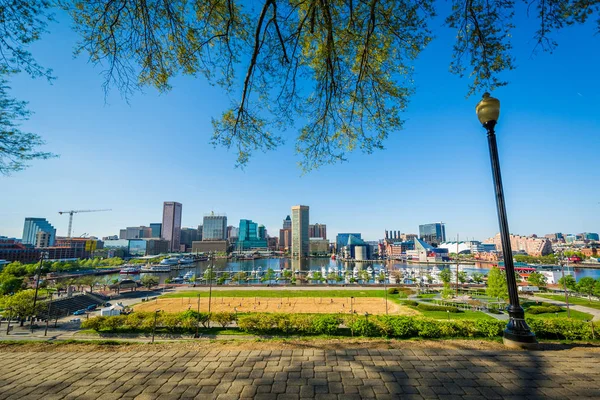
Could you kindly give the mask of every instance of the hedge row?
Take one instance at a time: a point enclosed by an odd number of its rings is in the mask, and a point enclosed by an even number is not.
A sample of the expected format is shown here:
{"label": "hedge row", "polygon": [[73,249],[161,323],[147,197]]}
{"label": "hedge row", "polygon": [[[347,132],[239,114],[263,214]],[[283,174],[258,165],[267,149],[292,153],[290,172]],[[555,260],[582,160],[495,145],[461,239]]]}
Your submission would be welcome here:
{"label": "hedge row", "polygon": [[[210,320],[224,327],[228,326],[236,319],[234,313],[224,312],[219,312],[211,313],[210,319],[208,313],[199,313],[195,311],[190,310],[180,313],[160,313],[156,314],[156,327],[173,333],[194,332],[199,321],[205,328]],[[123,315],[106,317],[102,316],[91,318],[82,322],[81,328],[99,331],[118,332],[150,332],[154,325],[155,312],[135,312],[128,315]]]}
{"label": "hedge row", "polygon": [[506,323],[502,321],[488,320],[469,321],[443,320],[445,321],[416,317],[392,316],[349,316],[341,317],[333,315],[283,314],[264,314],[258,313],[242,316],[238,320],[238,327],[243,331],[256,334],[329,334],[342,333],[340,325],[344,325],[359,336],[402,338],[420,337],[425,338],[456,337],[493,337],[501,335]]}
{"label": "hedge row", "polygon": [[[237,317],[237,327],[247,333],[282,335],[290,334],[313,335],[348,335],[351,331],[358,336],[400,338],[500,337],[506,325],[506,321],[492,320],[438,320],[421,317],[375,315],[365,316],[344,316],[328,314],[290,314],[254,313]],[[589,340],[597,337],[600,327],[597,322],[593,329],[591,323],[578,320],[562,318],[550,319],[531,317],[526,320],[539,339]],[[179,314],[158,313],[156,327],[170,332],[191,333],[195,331],[198,321],[205,327],[209,320],[226,327],[236,320],[235,314],[224,312],[208,314],[188,311]],[[97,331],[120,332],[150,332],[153,328],[155,312],[136,312],[129,315],[91,318],[82,322],[82,329],[92,329]]]}
{"label": "hedge row", "polygon": [[531,306],[527,309],[527,313],[536,315],[537,314],[550,313],[554,313],[563,311],[563,309],[559,306],[553,305],[550,305],[546,306]]}
{"label": "hedge row", "polygon": [[425,311],[448,311],[452,313],[458,313],[462,311],[457,308],[458,307],[450,306],[444,306],[431,304],[423,303],[419,303],[417,307],[419,309]]}
{"label": "hedge row", "polygon": [[525,320],[539,339],[556,339],[579,340],[585,340],[598,339],[600,324],[594,323],[594,328],[592,328],[592,323],[579,320],[564,318],[547,319],[532,317]]}

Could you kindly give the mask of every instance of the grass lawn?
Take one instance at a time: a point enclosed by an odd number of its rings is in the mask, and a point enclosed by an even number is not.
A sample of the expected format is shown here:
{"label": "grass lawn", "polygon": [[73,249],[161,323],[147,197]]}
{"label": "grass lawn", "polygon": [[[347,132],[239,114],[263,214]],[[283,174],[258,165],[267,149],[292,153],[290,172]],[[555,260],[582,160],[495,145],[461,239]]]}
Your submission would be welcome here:
{"label": "grass lawn", "polygon": [[441,320],[445,320],[448,319],[448,314],[449,314],[449,319],[459,320],[493,320],[494,318],[482,312],[472,311],[466,311],[458,313],[448,313],[443,311],[424,311],[417,309],[421,314],[425,317]]}
{"label": "grass lawn", "polygon": [[[590,302],[586,299],[578,297],[569,296],[569,303],[571,304],[584,306],[600,310],[600,302],[596,301]],[[540,294],[536,294],[537,297],[541,297],[564,302],[565,300],[564,295],[558,295]]]}
{"label": "grass lawn", "polygon": [[[320,297],[324,298],[345,297],[366,297],[385,298],[385,290],[320,290],[316,290],[216,290],[212,291],[212,297],[261,297],[276,298],[299,297]],[[168,293],[159,297],[168,298],[192,297],[196,298],[199,294],[202,297],[209,297],[209,291],[180,291],[182,292]],[[399,295],[392,295],[388,294],[388,299],[393,300],[397,299]]]}
{"label": "grass lawn", "polygon": [[[556,313],[552,313],[532,314],[526,313],[526,317],[546,319],[567,318],[567,312],[565,308],[563,311]],[[572,319],[588,321],[592,319],[593,315],[575,310],[570,309],[570,314]]]}

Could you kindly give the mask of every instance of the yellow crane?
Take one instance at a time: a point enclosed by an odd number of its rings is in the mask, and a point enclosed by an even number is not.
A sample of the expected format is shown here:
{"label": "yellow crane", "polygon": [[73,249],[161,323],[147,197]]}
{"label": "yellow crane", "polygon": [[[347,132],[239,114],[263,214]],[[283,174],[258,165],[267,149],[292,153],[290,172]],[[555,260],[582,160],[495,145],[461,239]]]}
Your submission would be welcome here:
{"label": "yellow crane", "polygon": [[69,214],[68,237],[69,238],[71,237],[72,225],[73,215],[76,213],[90,212],[94,212],[113,211],[110,209],[100,209],[98,210],[79,210],[61,211],[57,212],[61,215],[64,214]]}

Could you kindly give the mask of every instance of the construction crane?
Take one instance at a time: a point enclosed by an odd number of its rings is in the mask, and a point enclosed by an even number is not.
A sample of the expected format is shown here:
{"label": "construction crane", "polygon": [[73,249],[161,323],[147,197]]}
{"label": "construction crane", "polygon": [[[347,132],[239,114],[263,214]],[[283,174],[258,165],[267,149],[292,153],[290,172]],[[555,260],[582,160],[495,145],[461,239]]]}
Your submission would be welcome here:
{"label": "construction crane", "polygon": [[57,212],[61,215],[64,214],[69,214],[69,215],[68,236],[66,237],[71,238],[73,215],[76,213],[90,212],[94,212],[113,211],[110,209],[100,209],[98,210],[79,210],[61,211]]}

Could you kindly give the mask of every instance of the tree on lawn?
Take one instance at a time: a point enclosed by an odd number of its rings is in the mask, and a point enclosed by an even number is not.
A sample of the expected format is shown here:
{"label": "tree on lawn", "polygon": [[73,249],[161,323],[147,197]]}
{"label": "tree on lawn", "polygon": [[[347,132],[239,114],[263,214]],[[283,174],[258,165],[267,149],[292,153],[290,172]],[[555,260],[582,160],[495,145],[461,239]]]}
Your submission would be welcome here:
{"label": "tree on lawn", "polygon": [[26,318],[35,315],[41,314],[46,308],[46,303],[37,300],[35,310],[33,306],[35,291],[34,289],[20,291],[13,295],[9,295],[5,296],[0,299],[0,306],[7,311],[6,316],[10,315],[14,318],[15,316],[20,322],[20,326],[23,326]]}
{"label": "tree on lawn", "polygon": [[358,273],[358,280],[360,280],[363,284],[368,282],[370,279],[371,278],[368,271],[364,269],[360,269]]}
{"label": "tree on lawn", "polygon": [[458,274],[458,279],[461,284],[462,284],[466,283],[468,279],[468,275],[466,271],[459,271]]}
{"label": "tree on lawn", "polygon": [[568,290],[575,291],[577,290],[577,283],[575,278],[571,275],[564,275],[566,276],[560,278],[558,282],[559,284],[563,288],[566,286]]}
{"label": "tree on lawn", "polygon": [[239,271],[233,275],[232,281],[234,282],[241,283],[245,281],[247,277],[247,273],[242,271]]}
{"label": "tree on lawn", "polygon": [[452,278],[452,274],[449,268],[445,268],[439,273],[439,277],[441,281],[445,284],[449,284]]}
{"label": "tree on lawn", "polygon": [[150,289],[154,286],[157,286],[159,283],[159,277],[154,275],[145,275],[141,278],[140,282],[142,285],[148,289]]}
{"label": "tree on lawn", "polygon": [[506,277],[503,271],[502,271],[497,267],[495,266],[489,271],[488,276],[486,294],[491,297],[495,297],[499,299],[504,299],[508,298],[508,290],[507,286]]}
{"label": "tree on lawn", "polygon": [[[347,153],[356,149],[369,153],[382,148],[389,133],[400,130],[403,126],[402,113],[415,89],[412,79],[415,60],[435,36],[455,37],[449,71],[469,78],[468,94],[507,85],[502,74],[515,68],[516,63],[512,51],[513,30],[516,24],[529,24],[535,50],[551,51],[557,46],[556,35],[562,28],[576,24],[595,24],[599,11],[597,1],[555,0],[527,4],[508,1],[454,0],[451,8],[430,0],[302,1],[265,0],[249,4],[240,0],[126,0],[65,1],[29,0],[9,2],[10,7],[0,7],[0,53],[0,77],[23,72],[33,77],[51,78],[52,72],[38,65],[26,47],[41,38],[56,7],[63,7],[72,18],[70,22],[80,39],[75,51],[102,68],[105,92],[114,86],[126,97],[150,85],[162,92],[170,91],[173,78],[181,75],[200,76],[238,98],[214,120],[212,143],[236,150],[238,165],[245,165],[254,151],[275,149],[285,139],[278,134],[286,128],[298,127],[296,150],[302,157],[301,164],[304,170],[347,159]],[[24,160],[36,153],[37,141],[23,140],[16,149],[31,147]],[[11,169],[10,153],[0,145],[0,159]],[[431,32],[440,13],[445,23],[443,32]],[[9,114],[6,120],[14,125],[15,118]],[[518,18],[526,14],[537,18]]]}
{"label": "tree on lawn", "polygon": [[287,269],[283,271],[281,275],[283,280],[288,281],[290,281],[292,279],[292,275],[293,275],[291,270]]}
{"label": "tree on lawn", "polygon": [[547,285],[547,277],[542,274],[538,272],[534,272],[529,275],[528,279],[528,283],[534,286],[540,287],[541,288],[545,288]]}
{"label": "tree on lawn", "polygon": [[588,297],[589,302],[591,302],[591,297],[594,293],[594,289],[597,282],[593,279],[595,278],[588,277],[584,277],[579,280],[579,281],[577,285],[577,290],[579,293],[586,294]]}
{"label": "tree on lawn", "polygon": [[336,282],[338,277],[337,273],[332,271],[327,274],[327,279],[330,283],[334,283]]}
{"label": "tree on lawn", "polygon": [[484,275],[481,273],[476,272],[474,273],[473,273],[471,277],[472,277],[473,281],[478,284],[483,282]]}
{"label": "tree on lawn", "polygon": [[273,269],[272,268],[268,268],[265,274],[262,279],[263,282],[269,282],[269,285],[275,278],[275,274]]}

